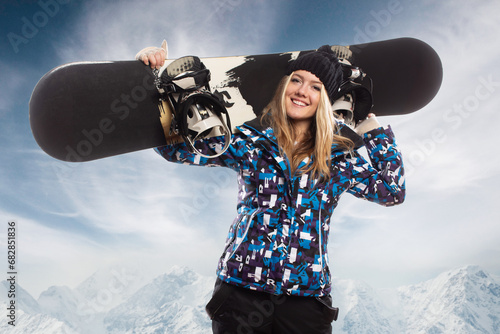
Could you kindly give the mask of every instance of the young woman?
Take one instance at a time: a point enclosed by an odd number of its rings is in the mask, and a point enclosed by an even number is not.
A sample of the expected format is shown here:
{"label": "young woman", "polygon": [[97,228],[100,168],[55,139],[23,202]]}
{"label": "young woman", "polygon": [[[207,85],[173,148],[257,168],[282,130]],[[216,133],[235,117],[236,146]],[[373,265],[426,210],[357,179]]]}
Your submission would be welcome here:
{"label": "young woman", "polygon": [[[405,195],[403,162],[390,127],[381,128],[372,113],[361,125],[360,132],[372,163],[367,162],[357,151],[353,140],[343,135],[344,124],[335,120],[331,104],[343,78],[340,65],[329,47],[322,47],[316,51],[299,57],[291,63],[273,98],[260,117],[241,126],[233,136],[228,151],[215,158],[205,158],[189,152],[184,143],[156,148],[157,152],[169,161],[202,166],[225,166],[238,172],[239,193],[236,217],[231,225],[223,253],[218,263],[217,280],[212,299],[206,307],[212,321],[214,333],[331,333],[331,323],[337,315],[330,296],[332,282],[328,265],[328,241],[332,215],[340,197],[345,192],[387,206],[403,203]],[[166,53],[163,49],[144,49],[136,57],[152,67],[162,66]],[[211,150],[210,139],[204,141],[203,148],[208,155]]]}

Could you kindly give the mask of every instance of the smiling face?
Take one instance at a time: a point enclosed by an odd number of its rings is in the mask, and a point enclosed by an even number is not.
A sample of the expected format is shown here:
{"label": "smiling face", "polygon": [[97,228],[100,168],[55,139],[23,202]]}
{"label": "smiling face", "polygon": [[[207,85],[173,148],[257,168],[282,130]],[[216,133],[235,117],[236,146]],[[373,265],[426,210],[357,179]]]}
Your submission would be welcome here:
{"label": "smiling face", "polygon": [[285,104],[287,116],[297,125],[302,124],[308,127],[317,110],[321,96],[322,82],[313,74],[304,70],[298,70],[291,74],[290,82],[288,84],[285,91]]}

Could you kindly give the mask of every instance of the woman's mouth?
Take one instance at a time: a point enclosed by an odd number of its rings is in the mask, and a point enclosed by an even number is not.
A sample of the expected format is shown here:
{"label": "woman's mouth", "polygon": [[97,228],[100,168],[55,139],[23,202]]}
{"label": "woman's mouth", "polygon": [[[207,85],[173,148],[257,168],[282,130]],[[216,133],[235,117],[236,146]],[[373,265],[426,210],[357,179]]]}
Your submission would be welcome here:
{"label": "woman's mouth", "polygon": [[292,103],[298,106],[304,107],[308,105],[304,102],[299,100],[293,99],[292,98]]}

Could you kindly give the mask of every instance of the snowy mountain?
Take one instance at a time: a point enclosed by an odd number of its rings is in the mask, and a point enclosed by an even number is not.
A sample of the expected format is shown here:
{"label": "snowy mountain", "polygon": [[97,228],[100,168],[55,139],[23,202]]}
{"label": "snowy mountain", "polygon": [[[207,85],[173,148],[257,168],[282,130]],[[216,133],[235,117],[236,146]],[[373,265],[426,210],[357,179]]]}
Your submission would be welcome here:
{"label": "snowy mountain", "polygon": [[411,333],[450,333],[449,329],[453,329],[453,333],[500,333],[500,282],[476,266],[470,266],[441,274],[435,279],[413,286],[398,289],[401,302],[404,312],[404,316],[407,320],[407,331]]}
{"label": "snowy mountain", "polygon": [[[26,291],[18,285],[16,285],[16,312],[15,327],[9,324],[10,319],[6,317],[2,316],[2,321],[0,321],[0,332],[3,333],[30,334],[42,333],[65,334],[72,334],[77,333],[62,321],[44,313],[41,309],[37,301]],[[0,310],[6,310],[9,302],[8,293],[10,284],[8,284],[6,280],[0,283]]]}
{"label": "snowy mountain", "polygon": [[51,287],[40,295],[38,299],[38,303],[43,312],[63,322],[79,333],[91,333],[95,334],[106,333],[103,326],[103,320],[107,312],[116,306],[122,303],[140,288],[145,279],[135,270],[123,267],[110,267],[96,272],[73,290],[66,287]]}
{"label": "snowy mountain", "polygon": [[421,333],[437,334],[442,333],[471,333],[496,334],[500,333],[500,280],[488,274],[476,266],[469,266],[446,272],[431,280],[419,284],[391,290],[386,289],[377,291],[363,283],[350,280],[337,280],[334,292],[334,298],[338,303],[341,313],[338,320],[334,325],[334,333],[406,333],[410,334]]}
{"label": "snowy mountain", "polygon": [[336,280],[334,283],[334,289],[332,294],[335,306],[339,308],[339,319],[333,323],[334,333],[367,333],[374,334],[403,333],[405,332],[397,313],[388,305],[387,298],[383,298],[381,294],[365,283],[361,281],[349,280]]}
{"label": "snowy mountain", "polygon": [[[122,268],[110,268],[98,271],[73,290],[67,287],[50,287],[36,300],[17,285],[17,318],[15,327],[9,326],[5,320],[0,323],[0,333],[63,334],[84,333],[211,333],[211,324],[203,308],[210,298],[214,279],[202,276],[187,268],[174,267],[169,272],[148,281],[137,272]],[[339,320],[334,323],[334,333],[368,333],[372,334],[383,333],[433,333],[500,333],[500,279],[475,266],[469,266],[443,273],[434,279],[415,285],[391,289],[377,290],[360,281],[337,279],[333,293],[335,305],[340,308]],[[8,302],[7,296],[8,286],[5,280],[0,286],[0,308],[5,310]]]}
{"label": "snowy mountain", "polygon": [[175,267],[170,273],[162,275],[139,290],[124,303],[110,311],[104,320],[107,333],[187,333],[192,334],[209,332],[211,324],[204,310],[205,304],[209,301],[214,281],[199,275],[188,269]]}

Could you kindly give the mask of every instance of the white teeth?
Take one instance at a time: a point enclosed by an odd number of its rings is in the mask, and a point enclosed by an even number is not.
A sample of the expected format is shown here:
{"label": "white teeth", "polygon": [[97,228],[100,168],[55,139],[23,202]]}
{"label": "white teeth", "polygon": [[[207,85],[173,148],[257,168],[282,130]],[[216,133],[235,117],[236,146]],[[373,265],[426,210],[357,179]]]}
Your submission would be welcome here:
{"label": "white teeth", "polygon": [[294,100],[292,100],[293,103],[300,106],[306,106],[306,104],[300,101]]}

